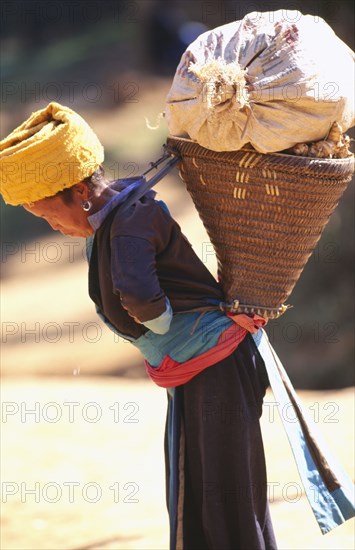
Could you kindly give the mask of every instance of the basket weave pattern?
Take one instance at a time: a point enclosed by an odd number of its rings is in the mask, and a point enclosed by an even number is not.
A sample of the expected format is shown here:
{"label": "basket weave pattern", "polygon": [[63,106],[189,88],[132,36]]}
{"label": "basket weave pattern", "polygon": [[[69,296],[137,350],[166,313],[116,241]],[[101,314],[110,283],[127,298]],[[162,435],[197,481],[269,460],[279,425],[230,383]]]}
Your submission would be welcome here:
{"label": "basket weave pattern", "polygon": [[[270,318],[278,316],[276,310],[280,310],[292,291],[330,216],[351,179],[354,168],[354,157],[343,159],[320,159],[281,154],[263,154],[251,149],[244,149],[234,152],[216,152],[208,150],[187,139],[168,137],[167,147],[170,153],[181,156],[180,174],[192,198],[216,252],[219,275],[224,291],[226,301],[231,304],[236,300],[245,305],[249,304],[266,308],[263,315]],[[241,306],[238,311],[251,311],[251,308]]]}

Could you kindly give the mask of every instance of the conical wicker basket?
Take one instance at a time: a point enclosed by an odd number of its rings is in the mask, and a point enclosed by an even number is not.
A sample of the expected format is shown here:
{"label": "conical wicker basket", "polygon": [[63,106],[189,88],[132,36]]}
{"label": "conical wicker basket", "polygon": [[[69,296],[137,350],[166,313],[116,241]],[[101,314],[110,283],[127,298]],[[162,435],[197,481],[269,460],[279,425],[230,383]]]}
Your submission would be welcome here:
{"label": "conical wicker basket", "polygon": [[235,152],[216,152],[206,149],[187,139],[168,137],[167,150],[174,155],[181,157],[180,174],[192,198],[216,252],[220,279],[224,290],[227,310],[235,312],[257,313],[267,318],[276,318],[286,310],[285,304],[301,274],[308,259],[315,247],[330,216],[351,179],[354,169],[354,156],[343,159],[319,159],[275,153],[271,154],[262,154],[252,149],[244,148]]}

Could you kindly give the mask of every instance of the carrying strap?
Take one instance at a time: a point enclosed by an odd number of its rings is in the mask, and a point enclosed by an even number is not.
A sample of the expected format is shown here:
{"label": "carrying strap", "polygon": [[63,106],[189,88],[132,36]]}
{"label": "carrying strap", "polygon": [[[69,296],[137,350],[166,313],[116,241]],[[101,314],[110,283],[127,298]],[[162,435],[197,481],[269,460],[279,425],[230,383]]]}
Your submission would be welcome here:
{"label": "carrying strap", "polygon": [[[262,329],[252,336],[264,361],[280,417],[286,432],[306,495],[320,529],[325,534],[354,516],[355,511],[354,498],[354,487],[351,480],[337,460],[330,451],[324,441],[322,435],[302,404],[293,387],[281,362],[269,341],[266,332]],[[293,408],[295,417],[292,421],[282,413],[289,407]]]}
{"label": "carrying strap", "polygon": [[151,178],[147,181],[144,175],[159,164],[171,156],[169,155],[165,155],[154,164],[153,163],[151,168],[142,175],[143,176],[120,192],[120,198],[117,203],[119,212],[121,213],[127,210],[130,206],[138,201],[142,197],[163,178],[167,175],[180,160],[178,157],[170,158],[166,165],[162,168]]}

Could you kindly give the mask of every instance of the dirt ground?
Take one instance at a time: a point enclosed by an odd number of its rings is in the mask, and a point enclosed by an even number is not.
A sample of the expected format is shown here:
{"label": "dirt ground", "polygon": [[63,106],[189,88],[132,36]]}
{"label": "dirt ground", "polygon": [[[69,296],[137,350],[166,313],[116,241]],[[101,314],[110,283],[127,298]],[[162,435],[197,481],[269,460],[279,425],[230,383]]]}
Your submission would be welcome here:
{"label": "dirt ground", "polygon": [[[168,548],[168,516],[165,508],[163,446],[166,398],[164,391],[147,380],[140,355],[128,344],[116,338],[96,317],[86,293],[86,263],[79,258],[74,263],[64,259],[65,240],[55,237],[38,243],[37,253],[21,258],[21,250],[6,264],[7,276],[1,284],[2,341],[1,352],[2,385],[1,466],[2,492],[1,515],[1,549],[6,550],[56,550],[67,549],[164,550]],[[274,406],[272,393],[266,396],[262,422],[267,458],[271,511],[280,550],[349,550],[354,548],[354,522],[350,521],[324,536],[320,532],[303,492],[288,443]],[[299,392],[334,453],[350,475],[354,478],[354,397],[351,389],[333,392]],[[59,243],[63,258],[54,264],[48,259],[54,243]],[[201,230],[196,222],[195,235]]]}
{"label": "dirt ground", "polygon": [[[5,378],[2,384],[2,515],[1,546],[2,550],[81,550],[88,549],[162,550],[168,548],[168,520],[164,499],[163,435],[165,415],[165,392],[146,380],[131,380],[115,377],[41,377]],[[323,537],[320,532],[304,494],[282,426],[274,410],[272,393],[266,395],[262,424],[267,457],[271,511],[280,550],[352,549],[354,545],[354,524],[351,520]],[[349,474],[353,472],[353,433],[354,404],[352,391],[347,390],[336,392],[299,392],[305,406],[314,417],[332,449]]]}
{"label": "dirt ground", "polygon": [[[1,524],[1,549],[6,550],[82,550],[87,549],[162,550],[168,548],[168,516],[165,508],[163,446],[166,399],[165,392],[147,379],[140,356],[129,344],[117,339],[96,317],[86,293],[86,264],[79,258],[77,262],[59,261],[55,264],[43,259],[45,247],[58,242],[65,251],[64,240],[53,239],[38,244],[42,256],[37,263],[34,254],[21,263],[20,251],[6,266],[8,275],[2,282],[2,331],[1,362],[2,376],[1,475],[2,485]],[[354,548],[354,522],[350,521],[324,536],[320,532],[303,492],[288,443],[275,409],[273,395],[268,393],[262,421],[267,460],[271,510],[280,550],[349,550]],[[354,476],[354,397],[351,389],[333,392],[299,392],[313,419],[317,422],[329,445],[350,476]]]}

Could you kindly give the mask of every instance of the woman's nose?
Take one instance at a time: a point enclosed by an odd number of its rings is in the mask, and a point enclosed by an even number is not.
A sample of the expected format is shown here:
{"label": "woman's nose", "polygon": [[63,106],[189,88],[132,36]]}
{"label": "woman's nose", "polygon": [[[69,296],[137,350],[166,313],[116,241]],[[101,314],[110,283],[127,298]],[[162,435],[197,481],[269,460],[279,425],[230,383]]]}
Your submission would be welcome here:
{"label": "woman's nose", "polygon": [[60,230],[59,229],[60,227],[57,223],[51,222],[48,221],[49,224],[54,231]]}

